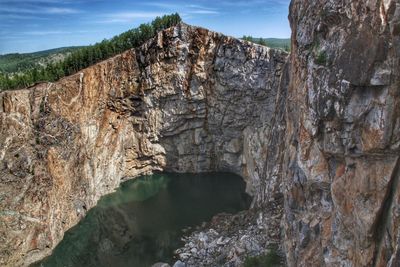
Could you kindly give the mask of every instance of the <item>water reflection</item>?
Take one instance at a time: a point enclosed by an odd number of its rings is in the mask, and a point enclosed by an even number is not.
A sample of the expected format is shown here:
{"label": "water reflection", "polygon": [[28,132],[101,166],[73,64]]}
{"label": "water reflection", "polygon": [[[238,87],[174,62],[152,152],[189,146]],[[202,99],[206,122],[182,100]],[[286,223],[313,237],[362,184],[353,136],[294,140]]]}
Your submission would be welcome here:
{"label": "water reflection", "polygon": [[157,261],[172,262],[173,251],[182,245],[180,239],[184,227],[197,225],[208,220],[214,215],[221,212],[228,212],[233,213],[248,208],[250,204],[250,198],[245,192],[245,185],[241,178],[233,174],[221,173],[209,173],[205,174],[160,174],[142,177],[122,184],[115,193],[104,196],[79,224],[66,232],[63,240],[55,249],[52,255],[35,266],[43,266],[150,266]]}

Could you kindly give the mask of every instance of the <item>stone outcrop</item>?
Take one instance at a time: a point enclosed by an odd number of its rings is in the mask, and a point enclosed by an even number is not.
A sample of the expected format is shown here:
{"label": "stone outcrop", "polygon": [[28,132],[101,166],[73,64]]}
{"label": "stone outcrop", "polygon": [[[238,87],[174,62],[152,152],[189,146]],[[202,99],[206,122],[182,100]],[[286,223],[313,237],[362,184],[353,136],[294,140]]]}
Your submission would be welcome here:
{"label": "stone outcrop", "polygon": [[176,257],[187,266],[219,266],[223,267],[236,266],[242,266],[246,259],[262,255],[271,257],[272,253],[276,264],[285,262],[284,252],[281,248],[281,234],[279,230],[283,212],[282,211],[283,206],[282,201],[270,201],[258,208],[249,209],[235,214],[219,214],[213,217],[209,223],[196,227],[195,231],[188,230],[189,234],[182,238],[185,242],[184,247],[180,248],[175,251]]}
{"label": "stone outcrop", "polygon": [[[275,110],[275,102],[287,53],[221,35],[204,29],[179,24],[175,27],[159,33],[157,37],[137,48],[100,63],[55,83],[42,83],[26,90],[0,92],[0,211],[0,266],[26,265],[47,255],[62,238],[65,231],[75,224],[93,206],[101,196],[114,190],[121,181],[159,170],[182,172],[229,171],[242,175],[248,182],[248,191],[255,195],[263,195],[261,170],[266,159],[264,147]],[[261,198],[254,203],[261,203]]]}
{"label": "stone outcrop", "polygon": [[312,1],[292,0],[289,17],[292,29],[291,75],[287,95],[286,137],[285,144],[286,148],[283,177],[284,181],[285,209],[283,222],[285,235],[284,240],[288,266],[399,266],[400,244],[399,193],[400,117],[400,27],[400,2],[395,0],[336,1],[320,0]]}

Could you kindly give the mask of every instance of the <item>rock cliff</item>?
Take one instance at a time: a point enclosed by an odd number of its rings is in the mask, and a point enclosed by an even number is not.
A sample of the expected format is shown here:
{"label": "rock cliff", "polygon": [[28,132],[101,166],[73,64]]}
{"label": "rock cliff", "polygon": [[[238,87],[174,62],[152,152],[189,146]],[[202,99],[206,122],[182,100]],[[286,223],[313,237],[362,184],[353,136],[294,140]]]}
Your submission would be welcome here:
{"label": "rock cliff", "polygon": [[[400,195],[398,182],[400,175],[400,0],[337,1],[325,0],[291,0],[289,20],[292,28],[292,51],[289,57],[283,52],[241,41],[202,29],[182,24],[162,32],[143,46],[108,60],[54,83],[40,84],[28,89],[0,93],[0,219],[0,264],[13,266],[27,264],[48,254],[61,239],[64,231],[73,226],[102,195],[112,191],[121,181],[158,170],[182,172],[229,171],[242,175],[254,197],[253,209],[262,212],[251,216],[269,237],[279,239],[288,266],[400,266]],[[280,227],[267,216],[271,210]],[[194,234],[204,238],[206,232]]]}
{"label": "rock cliff", "polygon": [[261,175],[266,156],[264,145],[275,109],[275,101],[287,53],[231,38],[203,29],[180,24],[161,33],[138,49],[129,51],[54,83],[45,83],[23,90],[4,92],[0,94],[0,180],[1,215],[0,237],[1,265],[26,265],[47,255],[62,238],[65,231],[76,223],[93,206],[101,196],[114,190],[121,181],[159,170],[180,172],[230,171],[242,175],[248,182],[248,191],[257,196],[263,194]]}
{"label": "rock cliff", "polygon": [[289,18],[292,29],[291,75],[287,95],[286,133],[284,168],[284,181],[285,209],[283,222],[284,226],[284,240],[288,266],[400,266],[399,176],[400,132],[400,1],[392,0],[339,1],[319,0],[314,1],[292,0]]}

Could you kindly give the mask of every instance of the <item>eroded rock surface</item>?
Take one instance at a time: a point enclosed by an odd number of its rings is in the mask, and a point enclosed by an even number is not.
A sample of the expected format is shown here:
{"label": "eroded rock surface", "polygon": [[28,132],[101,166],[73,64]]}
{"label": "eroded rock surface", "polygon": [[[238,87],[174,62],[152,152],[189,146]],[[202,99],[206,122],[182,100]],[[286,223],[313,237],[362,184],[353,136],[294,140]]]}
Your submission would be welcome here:
{"label": "eroded rock surface", "polygon": [[289,266],[399,266],[400,233],[399,206],[400,195],[398,183],[399,176],[400,114],[400,38],[399,34],[400,2],[391,0],[339,1],[320,0],[316,1],[293,0],[290,7],[290,19],[292,30],[291,78],[287,99],[287,127],[284,181],[285,191],[284,240]]}
{"label": "eroded rock surface", "polygon": [[114,190],[121,181],[158,170],[183,172],[230,171],[242,175],[248,181],[248,191],[261,196],[261,168],[267,157],[262,145],[265,141],[275,109],[275,102],[285,60],[287,55],[283,52],[241,41],[202,29],[181,24],[163,32],[140,48],[129,51],[54,83],[41,84],[24,90],[0,92],[0,219],[0,266],[26,265],[47,255],[62,238],[64,232],[76,223],[88,209],[95,205],[99,197]]}
{"label": "eroded rock surface", "polygon": [[[400,194],[399,190],[400,166],[400,0],[333,1],[327,0],[292,0],[289,18],[292,29],[292,50],[289,62],[285,64],[285,53],[230,38],[203,29],[182,25],[161,33],[142,47],[103,62],[53,84],[42,84],[26,90],[0,93],[0,224],[0,264],[15,265],[26,264],[49,253],[62,237],[64,231],[76,223],[100,196],[113,190],[122,180],[158,170],[185,172],[216,171],[232,171],[244,177],[252,194],[257,212],[251,221],[240,226],[227,219],[230,226],[216,234],[209,229],[199,230],[186,238],[195,245],[181,248],[182,260],[194,265],[219,263],[213,253],[226,255],[225,262],[241,263],[241,255],[259,254],[259,249],[242,249],[250,242],[267,246],[269,242],[282,243],[288,266],[400,266]],[[277,203],[273,220],[264,219],[260,229],[256,219],[261,214],[266,215],[272,203]],[[240,240],[247,233],[266,235],[258,239],[253,236],[241,245]],[[212,249],[201,254],[205,236]]]}

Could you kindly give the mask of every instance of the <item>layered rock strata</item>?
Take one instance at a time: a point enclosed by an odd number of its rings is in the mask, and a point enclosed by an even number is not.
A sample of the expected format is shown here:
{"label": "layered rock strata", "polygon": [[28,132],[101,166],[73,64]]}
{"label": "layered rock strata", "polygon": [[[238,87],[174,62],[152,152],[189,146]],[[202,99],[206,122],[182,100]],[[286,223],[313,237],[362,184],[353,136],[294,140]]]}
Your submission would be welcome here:
{"label": "layered rock strata", "polygon": [[[95,205],[101,196],[114,190],[122,181],[152,172],[164,170],[183,172],[230,171],[242,175],[248,182],[248,191],[257,196],[265,196],[261,174],[266,157],[265,145],[276,107],[275,102],[282,72],[287,55],[283,52],[252,44],[199,28],[181,24],[160,34],[139,48],[131,50],[54,83],[42,83],[26,90],[0,92],[0,223],[0,265],[5,266],[26,265],[47,255],[62,238],[65,231],[78,222],[88,209]],[[262,198],[256,197],[255,205],[262,202]]]}

